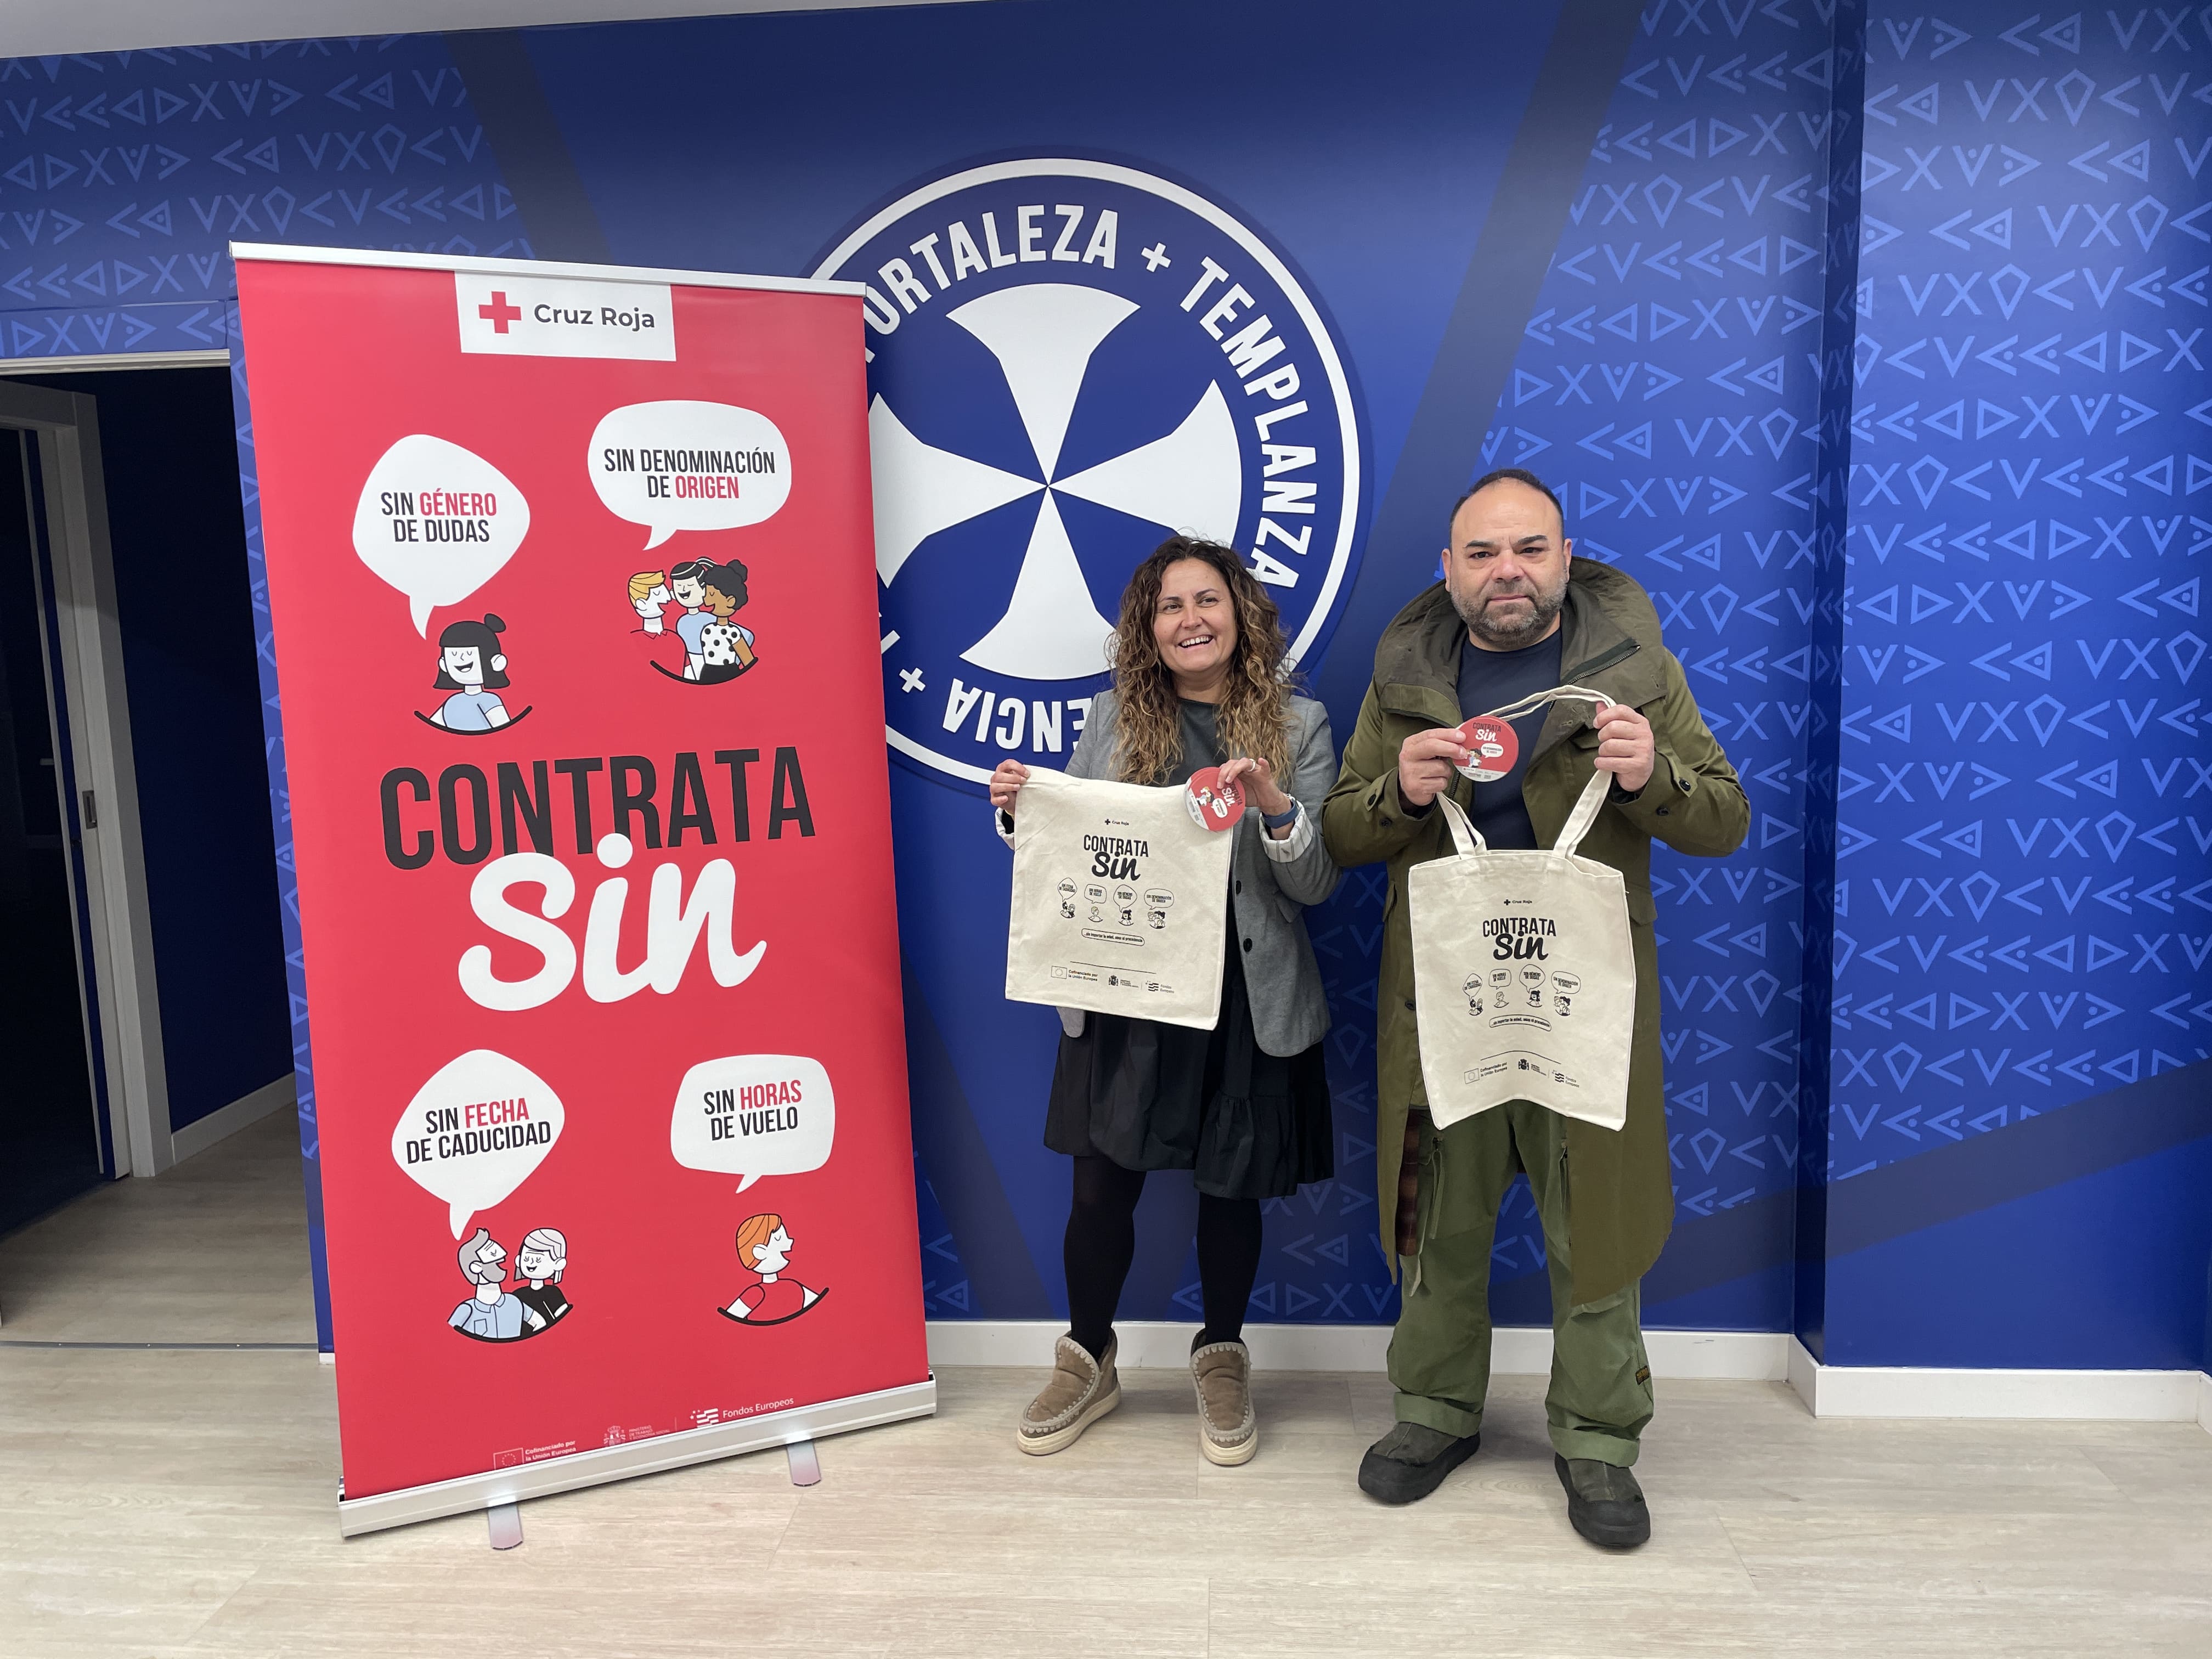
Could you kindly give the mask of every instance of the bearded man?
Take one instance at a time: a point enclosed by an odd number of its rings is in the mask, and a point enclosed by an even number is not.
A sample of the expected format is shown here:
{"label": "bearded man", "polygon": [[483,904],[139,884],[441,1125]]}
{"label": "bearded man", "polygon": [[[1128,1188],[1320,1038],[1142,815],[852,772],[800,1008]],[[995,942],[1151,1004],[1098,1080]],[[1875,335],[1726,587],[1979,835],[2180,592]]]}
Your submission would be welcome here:
{"label": "bearded man", "polygon": [[[1620,570],[1571,555],[1559,498],[1529,471],[1492,471],[1454,504],[1442,580],[1411,601],[1377,642],[1375,674],[1321,821],[1328,851],[1344,866],[1388,860],[1390,879],[1378,991],[1377,1166],[1383,1249],[1402,1266],[1403,1304],[1388,1357],[1398,1422],[1364,1457],[1358,1482],[1375,1498],[1400,1504],[1426,1496],[1478,1449],[1490,1367],[1489,1278],[1498,1207],[1514,1175],[1526,1173],[1544,1231],[1556,1340],[1547,1409],[1554,1463],[1576,1530],[1597,1545],[1630,1548],[1650,1536],[1649,1509],[1632,1468],[1653,1407],[1638,1289],[1670,1230],[1673,1200],[1662,1082],[1650,844],[1656,839],[1691,856],[1726,857],[1743,842],[1750,809],[1735,773],[1702,719],[1647,594]],[[1412,866],[1455,850],[1436,797],[1449,792],[1493,848],[1551,847],[1595,770],[1613,775],[1605,805],[1579,851],[1623,872],[1638,981],[1626,1126],[1609,1131],[1518,1100],[1436,1130],[1426,1107],[1419,1051],[1406,879]],[[1510,772],[1492,782],[1468,782],[1462,720],[1565,684],[1595,690],[1607,701],[1592,717],[1588,702],[1556,703],[1514,722],[1518,753]]]}

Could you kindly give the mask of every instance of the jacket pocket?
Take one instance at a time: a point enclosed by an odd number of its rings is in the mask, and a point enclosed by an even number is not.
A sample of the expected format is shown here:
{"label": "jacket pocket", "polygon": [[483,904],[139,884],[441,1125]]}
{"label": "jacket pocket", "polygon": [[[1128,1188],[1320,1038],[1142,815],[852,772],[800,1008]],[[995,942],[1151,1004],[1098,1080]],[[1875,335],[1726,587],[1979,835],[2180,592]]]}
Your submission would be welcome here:
{"label": "jacket pocket", "polygon": [[1648,890],[1631,887],[1626,893],[1628,911],[1632,922],[1649,925],[1656,922],[1657,912],[1655,899]]}
{"label": "jacket pocket", "polygon": [[1480,1118],[1464,1119],[1442,1132],[1426,1125],[1420,1151],[1419,1188],[1419,1224],[1422,1241],[1456,1237],[1494,1222],[1494,1212],[1484,1188],[1482,1158],[1477,1145]]}

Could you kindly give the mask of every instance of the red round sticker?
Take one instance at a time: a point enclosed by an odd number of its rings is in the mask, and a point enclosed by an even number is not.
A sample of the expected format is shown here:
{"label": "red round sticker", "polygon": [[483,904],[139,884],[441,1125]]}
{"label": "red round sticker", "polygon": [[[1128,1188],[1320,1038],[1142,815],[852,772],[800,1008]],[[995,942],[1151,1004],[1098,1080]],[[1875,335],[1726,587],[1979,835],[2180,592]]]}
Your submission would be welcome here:
{"label": "red round sticker", "polygon": [[1194,821],[1211,831],[1228,830],[1240,820],[1246,805],[1244,791],[1236,784],[1223,785],[1218,767],[1208,767],[1195,773],[1188,782],[1186,804]]}
{"label": "red round sticker", "polygon": [[1460,728],[1470,754],[1470,763],[1455,768],[1462,775],[1475,782],[1497,781],[1510,775],[1517,758],[1517,736],[1511,724],[1502,719],[1479,715],[1464,722]]}

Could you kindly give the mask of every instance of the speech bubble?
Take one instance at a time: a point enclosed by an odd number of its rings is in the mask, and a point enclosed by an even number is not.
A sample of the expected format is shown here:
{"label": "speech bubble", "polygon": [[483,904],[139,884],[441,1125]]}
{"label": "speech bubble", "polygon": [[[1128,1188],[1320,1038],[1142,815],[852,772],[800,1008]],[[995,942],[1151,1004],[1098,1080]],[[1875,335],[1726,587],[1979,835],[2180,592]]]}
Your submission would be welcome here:
{"label": "speech bubble", "polygon": [[692,1066],[679,1086],[671,1119],[670,1142],[672,1157],[685,1168],[743,1176],[736,1190],[742,1193],[763,1176],[799,1174],[820,1168],[829,1159],[834,1138],[836,1108],[829,1074],[819,1062],[805,1056],[747,1054],[714,1058]]}
{"label": "speech bubble", "polygon": [[678,531],[738,528],[762,523],[781,508],[791,492],[791,459],[788,446],[775,422],[757,411],[732,404],[694,400],[664,400],[624,405],[606,414],[593,430],[586,459],[587,471],[602,502],[617,517],[650,528],[646,549],[657,548]]}
{"label": "speech bubble", "polygon": [[545,1082],[521,1063],[495,1051],[474,1048],[447,1063],[421,1086],[394,1127],[392,1154],[408,1177],[447,1204],[453,1236],[459,1239],[474,1212],[504,1201],[532,1174],[557,1141],[565,1121],[564,1105]]}
{"label": "speech bubble", "polygon": [[386,451],[368,476],[357,503],[352,538],[356,554],[374,574],[409,598],[410,619],[424,637],[432,610],[458,604],[486,583],[518,550],[530,526],[530,508],[523,495],[496,467],[466,448],[433,435],[416,434],[403,437]]}

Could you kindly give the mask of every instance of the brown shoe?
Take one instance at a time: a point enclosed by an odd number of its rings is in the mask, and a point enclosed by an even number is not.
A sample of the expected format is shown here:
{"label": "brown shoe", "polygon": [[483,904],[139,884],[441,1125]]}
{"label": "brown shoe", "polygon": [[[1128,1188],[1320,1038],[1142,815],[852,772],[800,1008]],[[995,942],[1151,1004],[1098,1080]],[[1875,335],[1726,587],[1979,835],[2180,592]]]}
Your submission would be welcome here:
{"label": "brown shoe", "polygon": [[1190,1362],[1197,1397],[1201,1427],[1200,1450],[1208,1462],[1223,1466],[1237,1466],[1249,1461],[1257,1451],[1256,1421],[1250,1398],[1250,1358],[1248,1348],[1240,1340],[1208,1344],[1194,1351]]}
{"label": "brown shoe", "polygon": [[1018,1426],[1018,1443],[1023,1452],[1036,1455],[1049,1455],[1073,1444],[1093,1422],[1115,1409],[1121,1398],[1115,1369],[1116,1340],[1110,1340],[1102,1361],[1094,1359],[1071,1335],[1062,1335],[1056,1343],[1054,1370],[1045,1388],[1024,1409]]}

